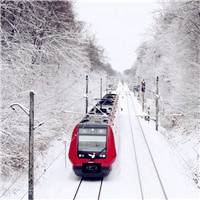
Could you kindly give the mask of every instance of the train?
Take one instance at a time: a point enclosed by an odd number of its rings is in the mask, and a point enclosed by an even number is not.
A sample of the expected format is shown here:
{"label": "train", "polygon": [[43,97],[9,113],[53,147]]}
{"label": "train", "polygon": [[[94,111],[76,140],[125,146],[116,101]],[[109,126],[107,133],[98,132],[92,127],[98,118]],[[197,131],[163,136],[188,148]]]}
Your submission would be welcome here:
{"label": "train", "polygon": [[115,120],[117,111],[118,99],[118,95],[115,93],[109,93],[104,96],[98,102],[83,118],[75,127],[72,134],[71,139],[68,156],[72,164],[74,173],[79,177],[88,178],[101,178],[107,176],[110,172],[117,155],[115,137]]}

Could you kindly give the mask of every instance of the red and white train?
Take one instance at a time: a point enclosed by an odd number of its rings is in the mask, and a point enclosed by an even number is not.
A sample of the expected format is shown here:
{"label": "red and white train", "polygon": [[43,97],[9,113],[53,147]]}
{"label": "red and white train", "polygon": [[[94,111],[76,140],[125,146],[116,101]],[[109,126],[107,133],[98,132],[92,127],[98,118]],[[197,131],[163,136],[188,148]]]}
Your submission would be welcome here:
{"label": "red and white train", "polygon": [[114,123],[116,115],[118,100],[118,94],[106,94],[90,111],[76,126],[73,131],[69,151],[69,158],[73,166],[73,169],[76,175],[82,177],[87,178],[91,178],[93,177],[98,178],[103,177],[108,175],[111,169],[112,165],[115,160],[117,155],[116,150],[115,137],[114,128],[115,124]]}

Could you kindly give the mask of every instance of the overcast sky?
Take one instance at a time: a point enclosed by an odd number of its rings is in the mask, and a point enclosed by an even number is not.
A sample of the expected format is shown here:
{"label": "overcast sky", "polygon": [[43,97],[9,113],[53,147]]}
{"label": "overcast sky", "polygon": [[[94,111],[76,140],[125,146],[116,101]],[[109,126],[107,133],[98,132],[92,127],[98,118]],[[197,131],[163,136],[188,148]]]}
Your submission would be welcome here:
{"label": "overcast sky", "polygon": [[150,30],[153,23],[153,12],[159,7],[155,0],[76,0],[75,6],[75,10],[77,13],[80,20],[85,21],[88,25],[90,31],[95,34],[99,44],[105,48],[105,53],[108,58],[113,68],[119,71],[122,71],[131,67],[133,64],[136,57],[135,51],[139,45],[151,35],[151,31]]}

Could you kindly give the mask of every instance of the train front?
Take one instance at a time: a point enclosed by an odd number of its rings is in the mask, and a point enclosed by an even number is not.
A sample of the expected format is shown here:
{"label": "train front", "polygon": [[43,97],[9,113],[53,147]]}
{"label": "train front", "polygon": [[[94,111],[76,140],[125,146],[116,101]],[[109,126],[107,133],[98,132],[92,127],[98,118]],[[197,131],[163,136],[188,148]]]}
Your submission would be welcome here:
{"label": "train front", "polygon": [[116,153],[114,137],[112,129],[108,124],[96,123],[79,123],[75,128],[73,132],[69,152],[69,158],[73,165],[73,169],[76,175],[87,178],[97,178],[107,176],[111,170],[111,166],[114,161],[116,157]]}

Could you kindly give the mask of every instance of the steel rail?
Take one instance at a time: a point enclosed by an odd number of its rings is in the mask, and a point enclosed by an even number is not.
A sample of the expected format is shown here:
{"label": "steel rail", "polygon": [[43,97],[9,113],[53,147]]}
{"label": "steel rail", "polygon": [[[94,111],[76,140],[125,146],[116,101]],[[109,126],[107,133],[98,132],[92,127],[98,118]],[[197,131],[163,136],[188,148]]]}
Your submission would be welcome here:
{"label": "steel rail", "polygon": [[83,178],[80,179],[82,180],[80,180],[77,188],[75,194],[73,198],[73,200],[75,200],[81,185],[83,181]]}
{"label": "steel rail", "polygon": [[[158,169],[155,163],[150,147],[148,143],[143,129],[140,121],[137,115],[136,115],[137,121],[141,130],[142,135],[143,135],[144,140],[148,150],[151,160],[153,164],[154,168],[155,171],[161,187],[163,194],[166,200],[168,200],[168,199],[164,186],[159,173],[158,170]],[[136,110],[134,102],[130,93],[130,97],[133,107],[133,108],[136,114],[136,111]]]}
{"label": "steel rail", "polygon": [[126,92],[127,100],[126,98],[127,103],[128,113],[129,119],[129,123],[131,131],[132,142],[133,144],[134,155],[136,164],[137,170],[138,179],[140,188],[141,199],[144,200],[144,195],[143,191],[142,186],[141,176],[138,162],[138,158],[136,149],[135,140],[133,133],[133,130],[131,121],[129,108],[128,99],[128,95]]}
{"label": "steel rail", "polygon": [[[81,186],[84,181],[85,183],[85,184],[88,182],[85,182],[83,177],[82,179],[81,177],[81,181],[80,179],[78,186],[74,195],[73,200],[75,200],[77,197],[77,193],[78,195]],[[101,178],[100,183],[99,189],[98,192],[97,200],[100,200],[102,188],[103,182],[103,178]]]}
{"label": "steel rail", "polygon": [[101,191],[102,191],[103,178],[102,177],[99,190],[98,195],[98,200],[100,200]]}

